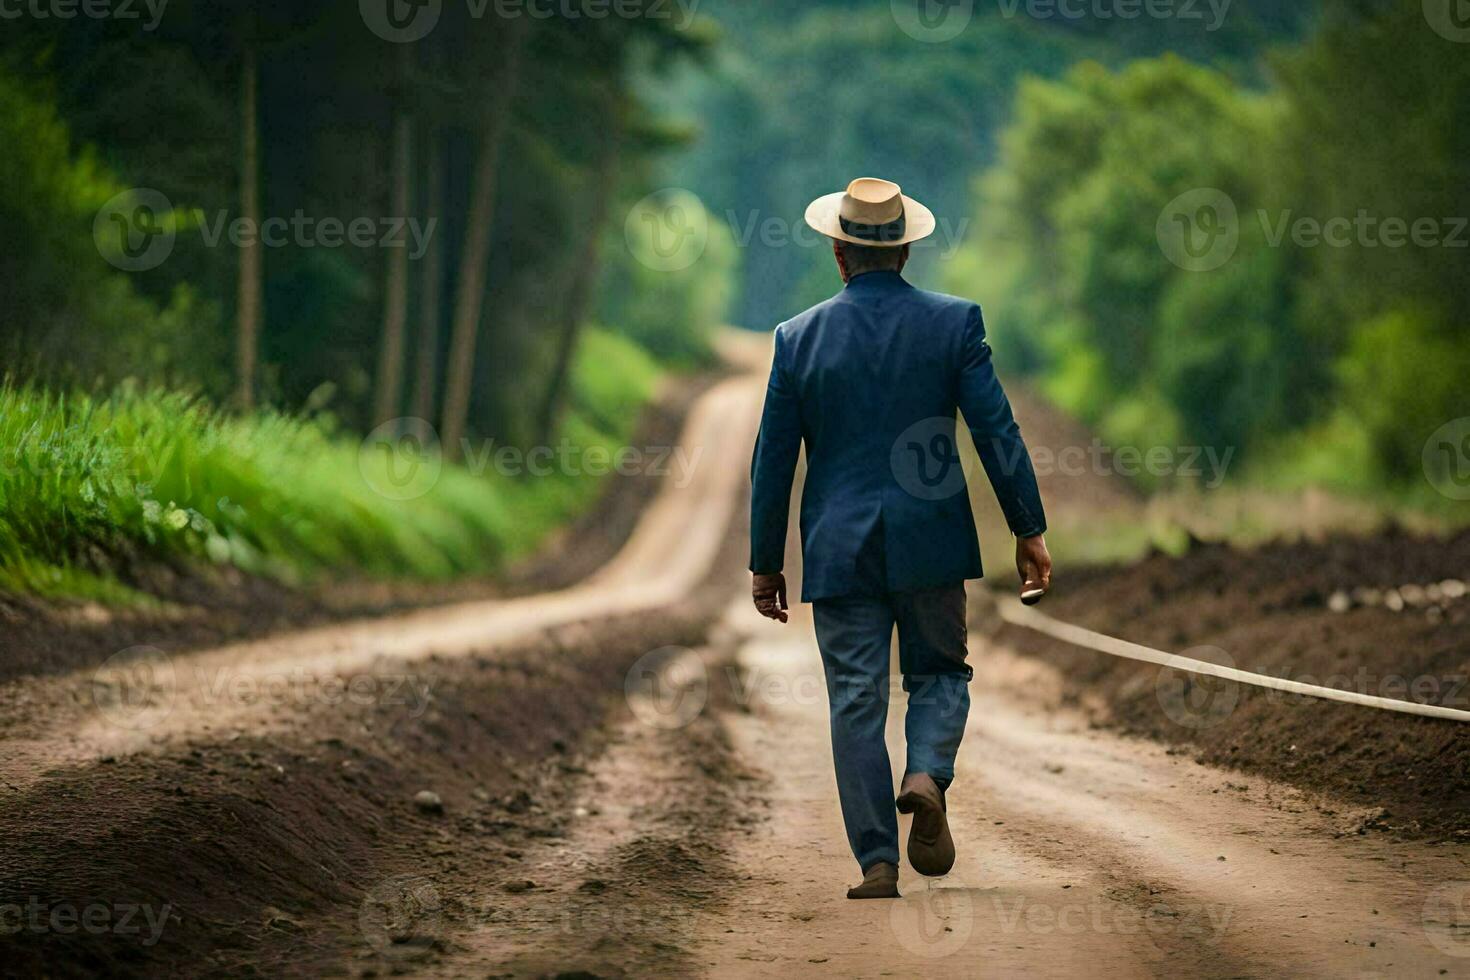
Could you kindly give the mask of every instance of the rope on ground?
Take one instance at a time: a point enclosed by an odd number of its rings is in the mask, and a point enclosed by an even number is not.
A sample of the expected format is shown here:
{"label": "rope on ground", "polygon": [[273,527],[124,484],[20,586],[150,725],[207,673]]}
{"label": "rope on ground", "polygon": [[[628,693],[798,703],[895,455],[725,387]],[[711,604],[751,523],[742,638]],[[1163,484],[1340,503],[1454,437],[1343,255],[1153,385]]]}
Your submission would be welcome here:
{"label": "rope on ground", "polygon": [[1250,685],[1346,703],[1427,717],[1470,722],[1470,711],[1370,695],[1279,678],[1172,654],[1103,634],[1061,621],[1012,599],[1002,599],[997,603],[1001,618],[1007,622],[1070,644],[1113,656],[1220,678]]}

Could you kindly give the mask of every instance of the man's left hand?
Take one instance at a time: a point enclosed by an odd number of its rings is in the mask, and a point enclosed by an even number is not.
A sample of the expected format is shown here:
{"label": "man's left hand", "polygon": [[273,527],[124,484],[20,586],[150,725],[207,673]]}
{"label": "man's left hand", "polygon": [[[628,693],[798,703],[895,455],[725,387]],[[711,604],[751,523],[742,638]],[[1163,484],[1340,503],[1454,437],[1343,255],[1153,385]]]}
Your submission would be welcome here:
{"label": "man's left hand", "polygon": [[788,621],[788,608],[786,583],[782,572],[772,574],[754,574],[752,582],[752,596],[756,609],[762,616],[784,623]]}

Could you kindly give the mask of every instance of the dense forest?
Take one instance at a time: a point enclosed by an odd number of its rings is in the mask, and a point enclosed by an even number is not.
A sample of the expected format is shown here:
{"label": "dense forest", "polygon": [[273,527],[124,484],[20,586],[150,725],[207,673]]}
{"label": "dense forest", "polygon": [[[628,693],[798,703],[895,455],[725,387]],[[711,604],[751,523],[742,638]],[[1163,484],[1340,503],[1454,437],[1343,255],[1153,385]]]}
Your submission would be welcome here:
{"label": "dense forest", "polygon": [[[932,206],[941,219],[938,233],[914,253],[912,279],[982,301],[1005,369],[1031,375],[1053,400],[1095,426],[1115,445],[1206,445],[1237,450],[1245,471],[1271,483],[1324,483],[1355,491],[1395,488],[1424,504],[1442,503],[1421,475],[1424,442],[1439,426],[1465,414],[1464,380],[1470,367],[1464,233],[1454,234],[1470,172],[1470,57],[1411,0],[1379,0],[1329,5],[1241,2],[1191,17],[1064,16],[1061,5],[950,5],[970,18],[958,32],[929,35],[876,2],[807,5],[793,22],[788,4],[750,3],[721,15],[731,42],[716,49],[714,63],[665,98],[673,112],[704,121],[703,137],[673,163],[673,175],[730,224],[745,261],[731,316],[743,325],[767,330],[836,287],[825,244],[808,235],[767,233],[767,221],[791,231],[808,199],[859,174],[888,175]],[[1221,191],[1236,210],[1238,248],[1219,269],[1182,268],[1170,260],[1159,238],[1159,215],[1197,188]],[[1310,228],[1361,214],[1366,230],[1336,245],[1311,239]],[[1380,248],[1376,224],[1405,229]],[[1406,234],[1421,221],[1428,246]]]}
{"label": "dense forest", "polygon": [[[693,274],[665,290],[662,310],[598,308],[600,279],[634,274],[607,268],[631,261],[628,248],[603,248],[604,229],[616,229],[651,161],[690,138],[648,111],[633,82],[704,56],[709,28],[661,16],[500,18],[492,10],[446,4],[434,29],[411,44],[380,37],[351,3],[175,1],[152,29],[131,20],[28,19],[9,24],[0,47],[0,120],[6,152],[3,208],[10,240],[0,281],[0,336],[10,374],[81,385],[130,376],[196,390],[222,403],[325,409],[358,427],[408,413],[436,421],[451,447],[466,427],[508,438],[544,437],[565,406],[567,374],[582,326],[599,311],[647,342],[697,358],[703,345],[690,339],[718,317],[692,324]],[[130,256],[145,245],[149,226],[171,238],[166,257]]]}
{"label": "dense forest", "polygon": [[[1470,238],[1465,216],[1470,174],[1470,61],[1464,49],[1428,29],[1419,4],[1403,3],[1373,14],[1331,17],[1307,43],[1272,51],[1265,83],[1250,86],[1228,72],[1169,56],[1132,62],[1116,70],[1084,63],[1057,80],[1023,82],[996,163],[977,184],[975,239],[945,273],[951,288],[989,299],[996,333],[1019,365],[1039,374],[1049,395],[1123,445],[1200,444],[1236,447],[1263,480],[1346,488],[1405,487],[1415,500],[1437,500],[1424,471],[1427,439],[1470,409],[1464,379],[1470,375]],[[1163,223],[1183,218],[1201,254],[1198,263],[1179,251]],[[1205,254],[1213,222],[1221,222],[1216,255]]]}
{"label": "dense forest", "polygon": [[710,332],[723,318],[725,278],[716,246],[699,266],[652,275],[640,258],[655,228],[621,220],[649,185],[651,167],[694,135],[652,111],[637,86],[708,57],[712,27],[638,3],[618,17],[502,16],[484,5],[435,5],[433,28],[414,38],[346,3],[174,1],[156,18],[10,18],[0,39],[0,357],[6,386],[0,392],[0,583],[24,591],[118,595],[111,581],[139,557],[182,552],[287,577],[328,569],[443,575],[493,569],[587,504],[597,481],[577,472],[545,480],[477,479],[455,468],[419,500],[383,490],[392,461],[358,448],[357,432],[430,433],[435,454],[455,459],[467,444],[528,446],[566,438],[581,448],[624,444],[661,371],[705,364]]}
{"label": "dense forest", "polygon": [[[362,451],[368,441],[426,436],[449,462],[480,445],[619,445],[665,373],[709,365],[711,334],[723,322],[765,332],[838,286],[826,246],[799,222],[805,202],[864,173],[896,179],[939,214],[939,232],[914,253],[913,280],[982,301],[1003,371],[1020,376],[1117,445],[1207,445],[1238,450],[1239,474],[1272,484],[1325,484],[1433,506],[1444,466],[1425,441],[1464,414],[1470,360],[1463,218],[1470,154],[1470,62],[1451,25],[1437,25],[1417,0],[1285,5],[1259,0],[1194,5],[1199,17],[1070,16],[1030,3],[947,6],[965,16],[940,32],[901,1],[681,4],[627,0],[609,17],[590,1],[547,6],[548,16],[507,16],[488,4],[357,5],[305,0],[172,0],[156,17],[10,18],[0,39],[0,435],[0,583],[29,591],[101,592],[134,555],[181,552],[289,577],[327,569],[444,575],[495,569],[586,506],[598,489],[584,474],[497,480],[450,465],[433,493],[405,501],[381,486],[393,458]],[[1176,229],[1230,246],[1220,263],[1198,263]]]}

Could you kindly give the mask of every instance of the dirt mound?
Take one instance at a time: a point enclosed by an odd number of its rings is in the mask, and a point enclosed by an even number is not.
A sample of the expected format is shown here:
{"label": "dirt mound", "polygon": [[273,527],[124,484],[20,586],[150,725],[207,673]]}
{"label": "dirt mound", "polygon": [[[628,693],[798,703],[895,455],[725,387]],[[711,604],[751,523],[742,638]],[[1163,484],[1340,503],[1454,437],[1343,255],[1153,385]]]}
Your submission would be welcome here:
{"label": "dirt mound", "polygon": [[[476,881],[516,878],[515,852],[494,846],[508,837],[558,834],[567,817],[549,789],[580,770],[573,748],[621,699],[626,670],[651,642],[698,644],[716,604],[695,613],[662,617],[655,631],[640,616],[574,631],[572,646],[551,635],[486,658],[425,663],[416,678],[433,694],[426,712],[419,702],[338,705],[303,721],[288,737],[224,739],[57,772],[7,800],[0,828],[0,906],[23,909],[22,929],[7,937],[3,975],[238,975],[247,969],[308,974],[343,961],[344,951],[374,944],[358,914],[386,879],[414,873],[442,883],[473,868]],[[435,806],[415,799],[426,789],[438,799]],[[66,928],[88,914],[96,921],[86,927]]]}
{"label": "dirt mound", "polygon": [[[1156,555],[1132,566],[1088,569],[1061,577],[1045,610],[1056,617],[1157,648],[1261,673],[1382,696],[1470,709],[1470,599],[1438,584],[1470,579],[1470,532],[1439,540],[1394,531],[1366,538],[1336,537],[1321,543],[1275,544],[1246,552],[1202,543],[1181,559]],[[1383,808],[1371,823],[1413,835],[1470,837],[1470,725],[1408,716],[1227,683],[1080,650],[1009,626],[1000,636],[1019,650],[1042,657],[1064,671],[1076,700],[1097,707],[1100,722],[1192,749],[1203,762],[1232,766],[1324,791],[1361,805]]]}

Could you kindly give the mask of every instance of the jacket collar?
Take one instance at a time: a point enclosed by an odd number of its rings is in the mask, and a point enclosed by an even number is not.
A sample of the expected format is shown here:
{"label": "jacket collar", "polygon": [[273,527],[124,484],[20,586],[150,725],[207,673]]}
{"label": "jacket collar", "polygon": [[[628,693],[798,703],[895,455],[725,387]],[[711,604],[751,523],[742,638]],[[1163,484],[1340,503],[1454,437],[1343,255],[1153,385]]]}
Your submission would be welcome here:
{"label": "jacket collar", "polygon": [[899,272],[892,270],[876,270],[853,277],[845,287],[845,291],[864,291],[878,289],[911,288]]}

